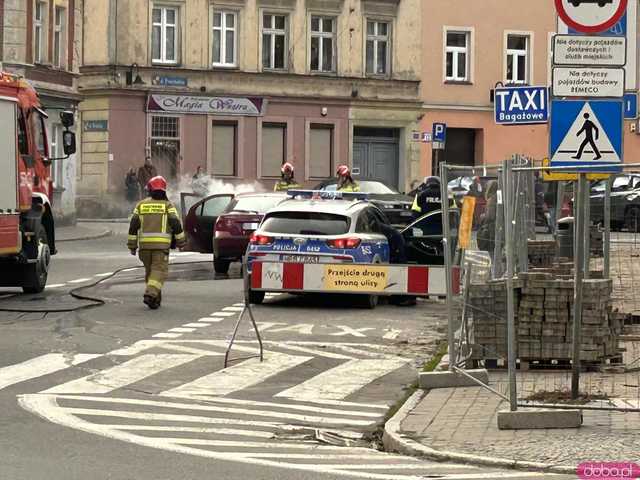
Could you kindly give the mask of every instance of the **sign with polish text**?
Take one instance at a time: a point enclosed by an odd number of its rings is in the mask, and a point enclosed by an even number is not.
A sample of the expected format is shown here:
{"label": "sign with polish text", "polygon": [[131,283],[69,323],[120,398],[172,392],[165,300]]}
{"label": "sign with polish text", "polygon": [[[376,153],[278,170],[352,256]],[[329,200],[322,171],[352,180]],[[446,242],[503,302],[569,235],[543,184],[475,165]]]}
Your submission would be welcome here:
{"label": "sign with polish text", "polygon": [[495,123],[505,125],[517,125],[547,123],[549,118],[548,103],[548,90],[546,86],[524,86],[518,87],[495,88],[494,108]]}
{"label": "sign with polish text", "polygon": [[263,98],[247,97],[218,97],[179,95],[152,94],[148,97],[147,110],[151,112],[158,112],[192,114],[222,115],[263,116],[266,103]]}

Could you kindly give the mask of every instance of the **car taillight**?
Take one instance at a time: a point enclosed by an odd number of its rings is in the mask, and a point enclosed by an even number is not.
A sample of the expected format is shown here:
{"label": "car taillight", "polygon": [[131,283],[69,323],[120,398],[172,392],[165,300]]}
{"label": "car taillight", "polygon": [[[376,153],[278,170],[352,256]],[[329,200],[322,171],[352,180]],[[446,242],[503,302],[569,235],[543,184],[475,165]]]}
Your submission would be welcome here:
{"label": "car taillight", "polygon": [[252,234],[250,238],[250,243],[260,245],[268,245],[272,243],[273,243],[273,238],[268,236],[257,234]]}
{"label": "car taillight", "polygon": [[329,240],[325,243],[331,248],[338,249],[352,249],[356,248],[360,245],[361,241],[359,238],[341,238],[337,239]]}

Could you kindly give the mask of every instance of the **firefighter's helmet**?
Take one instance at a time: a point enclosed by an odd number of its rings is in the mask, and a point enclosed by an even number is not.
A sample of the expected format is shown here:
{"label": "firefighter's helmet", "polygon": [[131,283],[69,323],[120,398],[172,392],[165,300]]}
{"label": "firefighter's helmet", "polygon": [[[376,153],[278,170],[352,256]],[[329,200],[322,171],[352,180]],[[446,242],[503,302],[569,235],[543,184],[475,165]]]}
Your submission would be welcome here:
{"label": "firefighter's helmet", "polygon": [[347,177],[350,176],[351,173],[349,167],[346,165],[340,165],[337,169],[337,173],[336,171],[337,176],[343,177]]}
{"label": "firefighter's helmet", "polygon": [[288,173],[289,174],[293,175],[294,173],[294,167],[291,163],[287,162],[283,164],[281,168],[281,172],[283,175]]}
{"label": "firefighter's helmet", "polygon": [[148,192],[155,191],[162,191],[166,192],[167,186],[167,182],[165,178],[161,176],[155,176],[148,181],[147,188]]}

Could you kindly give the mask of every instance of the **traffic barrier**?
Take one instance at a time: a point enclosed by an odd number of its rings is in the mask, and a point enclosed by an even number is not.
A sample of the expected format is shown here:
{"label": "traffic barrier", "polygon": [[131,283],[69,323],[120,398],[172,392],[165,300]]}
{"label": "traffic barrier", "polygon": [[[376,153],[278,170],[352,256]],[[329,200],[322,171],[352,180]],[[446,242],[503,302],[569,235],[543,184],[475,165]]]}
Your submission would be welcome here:
{"label": "traffic barrier", "polygon": [[[358,264],[318,264],[267,262],[254,261],[252,264],[251,289],[257,291],[315,293],[332,293],[421,296],[443,296],[447,294],[445,266]],[[452,286],[454,295],[460,293],[460,269],[455,266],[452,270]]]}

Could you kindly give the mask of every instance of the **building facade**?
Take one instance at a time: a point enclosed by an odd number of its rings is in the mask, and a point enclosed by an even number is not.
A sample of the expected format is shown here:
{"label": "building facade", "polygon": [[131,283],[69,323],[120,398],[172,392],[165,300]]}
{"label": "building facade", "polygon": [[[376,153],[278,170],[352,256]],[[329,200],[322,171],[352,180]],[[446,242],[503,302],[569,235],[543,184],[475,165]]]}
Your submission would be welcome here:
{"label": "building facade", "polygon": [[352,164],[355,175],[380,178],[403,190],[420,172],[420,145],[412,141],[412,132],[419,128],[421,109],[419,82],[421,72],[421,0],[135,0],[124,2],[106,0],[85,11],[81,90],[86,99],[82,104],[82,196],[88,203],[100,195],[119,196],[127,169],[140,166],[150,156],[158,171],[180,186],[200,166],[212,176],[234,182],[257,182],[270,189],[280,174],[280,165],[286,161],[294,163],[297,181],[310,185],[334,175],[337,164]]}
{"label": "building facade", "polygon": [[58,114],[63,110],[77,110],[80,99],[78,91],[79,55],[81,40],[81,23],[82,17],[81,2],[76,0],[0,0],[0,60],[5,70],[22,75],[36,88],[48,116],[46,123],[49,142],[48,150],[52,163],[52,174],[54,185],[53,212],[58,221],[75,222],[76,168],[76,155],[63,159],[62,137],[63,127]]}

